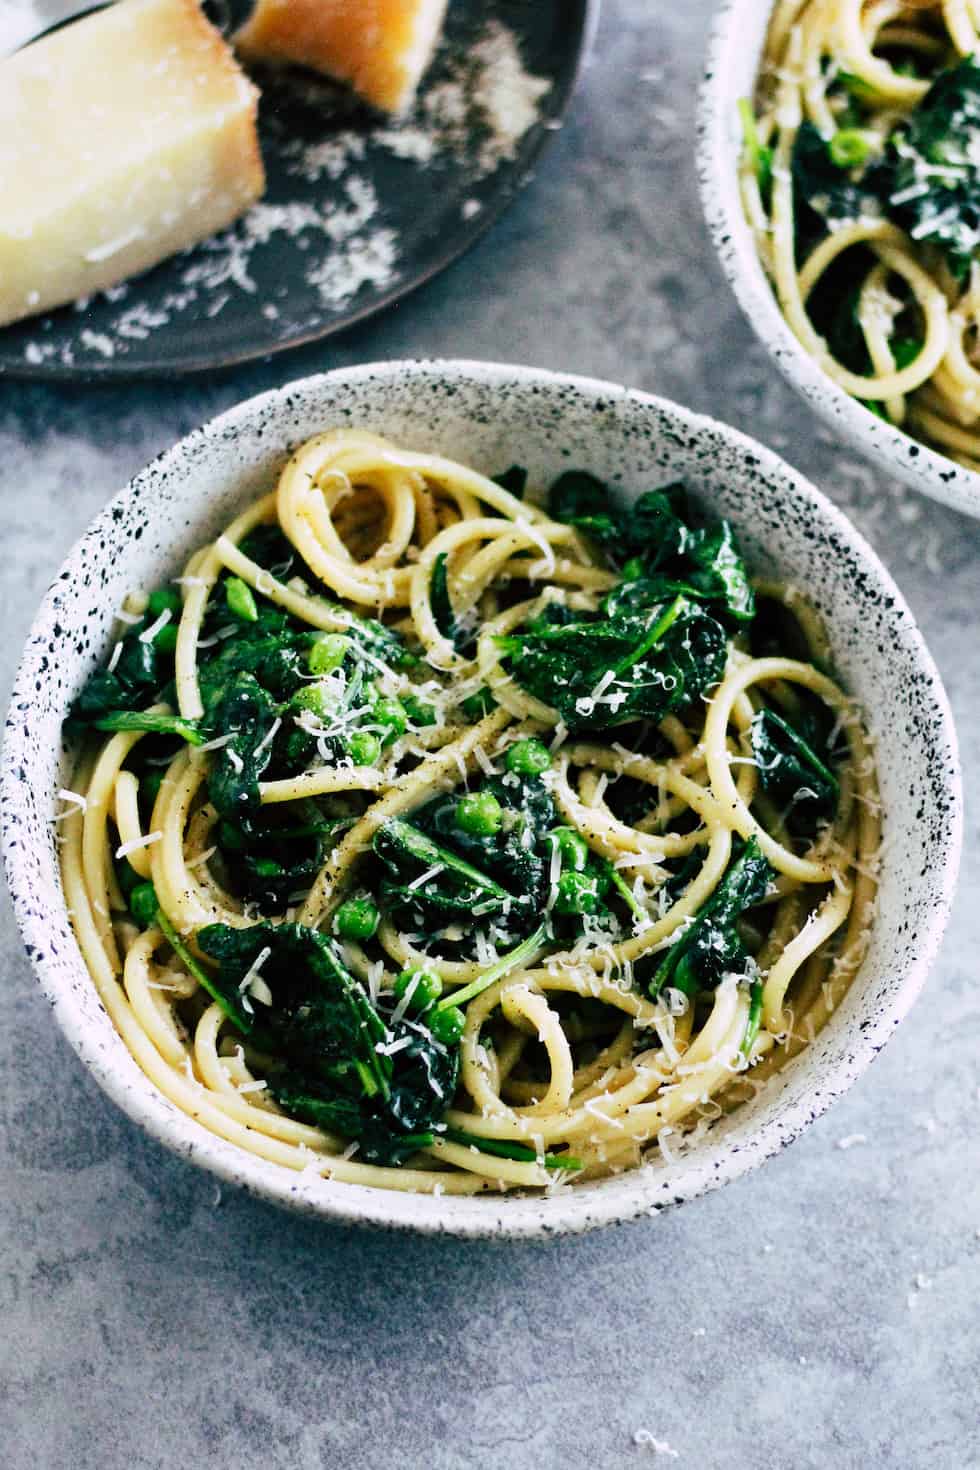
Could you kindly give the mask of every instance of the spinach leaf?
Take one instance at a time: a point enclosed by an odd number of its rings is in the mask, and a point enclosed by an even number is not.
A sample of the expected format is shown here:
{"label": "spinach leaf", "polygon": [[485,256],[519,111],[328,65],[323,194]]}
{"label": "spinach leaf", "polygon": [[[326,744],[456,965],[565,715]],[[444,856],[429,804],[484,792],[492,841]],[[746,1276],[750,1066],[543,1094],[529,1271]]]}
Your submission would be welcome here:
{"label": "spinach leaf", "polygon": [[725,974],[745,975],[751,973],[751,962],[737,931],[736,922],[743,910],[762,900],[768,889],[772,871],[753,837],[743,847],[714,892],[689,926],[666,952],[649,985],[650,998],[656,998],[666,986],[676,989],[693,999],[700,990],[714,988]]}
{"label": "spinach leaf", "polygon": [[755,612],[754,597],[745,566],[729,523],[721,521],[690,533],[685,546],[685,556],[693,565],[687,579],[698,599],[720,604],[737,622],[750,622]]}
{"label": "spinach leaf", "polygon": [[885,208],[890,217],[909,232],[914,240],[935,244],[945,252],[955,274],[964,274],[980,243],[980,60],[968,55],[955,66],[939,74],[910,117],[906,128],[894,133],[886,153]]}
{"label": "spinach leaf", "polygon": [[834,225],[866,215],[887,217],[917,240],[942,248],[953,274],[962,279],[980,244],[980,60],[970,55],[938,75],[908,120],[894,131],[882,157],[872,159],[863,170],[846,169],[833,161],[832,144],[808,121],[803,122],[795,139],[792,163],[799,259],[804,257],[818,238]]}
{"label": "spinach leaf", "polygon": [[458,1053],[439,1044],[422,1024],[407,1018],[391,1026],[342,964],[328,938],[301,925],[260,925],[242,930],[220,925],[209,926],[198,933],[199,948],[220,966],[216,986],[243,1005],[241,987],[256,964],[273,1000],[269,1007],[256,998],[243,1029],[260,1046],[286,1062],[283,1072],[270,1078],[270,1091],[285,1110],[318,1126],[337,1129],[361,1142],[361,1155],[370,1162],[396,1163],[430,1142],[456,1087]]}
{"label": "spinach leaf", "polygon": [[278,705],[251,673],[242,672],[233,676],[224,687],[206,717],[207,726],[214,737],[231,735],[232,739],[215,752],[215,760],[208,779],[208,793],[215,807],[221,815],[233,821],[260,806],[259,781],[272,758],[272,742],[269,737],[278,716]]}
{"label": "spinach leaf", "polygon": [[692,601],[711,603],[714,616],[729,616],[737,623],[748,623],[755,617],[755,599],[744,564],[734,542],[732,531],[727,522],[720,522],[708,528],[689,533],[687,555],[686,579],[656,573],[621,582],[606,595],[602,603],[602,612],[614,617],[623,612],[641,610],[659,602],[665,602],[681,594]]}
{"label": "spinach leaf", "polygon": [[[747,574],[729,523],[715,520],[695,528],[688,523],[683,485],[675,485],[640,496],[632,506],[616,506],[604,484],[584,472],[574,471],[561,476],[551,489],[550,509],[554,518],[576,525],[599,541],[629,571],[628,582],[642,580],[650,584],[644,600],[648,605],[655,593],[663,600],[682,591],[693,600],[718,604],[718,611],[741,623],[751,620],[755,607]],[[619,588],[609,595],[615,605]]]}
{"label": "spinach leaf", "polygon": [[[378,830],[373,841],[374,851],[390,875],[383,879],[380,892],[381,907],[386,911],[398,913],[407,910],[436,923],[445,923],[455,916],[471,921],[475,913],[478,918],[499,914],[519,905],[519,899],[485,872],[475,867],[450,847],[437,843],[418,827],[393,817]],[[421,884],[417,881],[426,874],[430,875]]]}
{"label": "spinach leaf", "polygon": [[[351,1099],[332,1093],[309,1078],[288,1073],[270,1083],[271,1095],[283,1110],[300,1121],[328,1132],[338,1132],[358,1141],[358,1161],[390,1167],[400,1167],[414,1154],[432,1144],[442,1109],[434,1112],[431,1127],[415,1133],[400,1130],[394,1115],[379,1111],[366,1110]],[[416,1089],[401,1089],[414,1099],[424,1096]],[[451,1098],[455,1083],[445,1094]]]}
{"label": "spinach leaf", "polygon": [[522,687],[555,709],[570,731],[598,730],[637,719],[658,721],[672,711],[685,707],[721,679],[727,658],[727,639],[723,627],[699,606],[680,595],[669,603],[657,601],[640,610],[580,616],[574,621],[553,622],[541,619],[524,631],[497,638],[497,644],[508,659],[511,674]]}
{"label": "spinach leaf", "polygon": [[470,653],[475,643],[475,631],[464,628],[458,619],[453,608],[448,585],[448,557],[446,553],[439,553],[434,561],[430,582],[430,600],[436,625],[440,633],[462,654]]}
{"label": "spinach leaf", "polygon": [[91,676],[74,702],[70,716],[76,723],[88,723],[122,711],[135,711],[156,703],[173,677],[174,623],[165,624],[153,639],[147,641],[143,636],[156,619],[148,613],[129,627],[122,638],[112,668],[99,669]]}
{"label": "spinach leaf", "polygon": [[790,806],[806,827],[812,830],[818,819],[833,816],[839,797],[839,783],[833,772],[802,735],[773,710],[765,708],[754,717],[751,728],[752,747],[763,789],[777,802]]}
{"label": "spinach leaf", "polygon": [[812,244],[831,227],[843,221],[854,220],[867,213],[881,214],[880,204],[873,188],[868,186],[874,174],[874,165],[856,182],[850,172],[833,162],[828,146],[828,141],[808,119],[800,125],[794,144],[791,163],[798,258],[805,258]]}
{"label": "spinach leaf", "polygon": [[276,912],[283,911],[311,886],[329,851],[341,834],[354,824],[354,817],[333,819],[322,816],[315,801],[290,803],[284,811],[273,805],[237,815],[235,821],[224,820],[217,825],[216,840],[229,873],[233,890],[246,900]]}
{"label": "spinach leaf", "polygon": [[260,611],[260,622],[253,624],[242,624],[234,637],[224,640],[219,648],[200,666],[199,683],[205,709],[210,709],[220,701],[227,688],[241,675],[250,675],[278,701],[288,699],[309,680],[308,655],[317,638],[315,634],[284,629],[272,634],[267,631]]}
{"label": "spinach leaf", "polygon": [[481,791],[494,796],[507,816],[496,832],[475,833],[461,829],[455,820],[458,803],[454,794],[437,797],[412,816],[417,827],[440,844],[452,848],[466,860],[498,882],[513,895],[510,908],[503,907],[508,916],[508,927],[518,934],[536,921],[547,893],[551,853],[548,837],[558,819],[551,796],[540,778],[489,776],[481,783]]}
{"label": "spinach leaf", "polygon": [[[376,1053],[376,1043],[385,1040],[386,1028],[361,987],[340,963],[329,940],[314,930],[295,924],[272,925],[264,923],[242,929],[214,923],[199,931],[196,942],[203,953],[219,963],[216,983],[226,997],[249,1012],[246,1034],[260,1036],[289,1061],[314,1068],[317,1073],[352,1088],[356,1096],[366,1089],[370,1095],[386,1092],[390,1065]],[[273,999],[269,1007],[253,1001],[241,989],[243,982],[257,964]]]}
{"label": "spinach leaf", "polygon": [[595,477],[583,471],[567,471],[554,482],[549,493],[549,511],[553,518],[578,527],[615,553],[622,561],[640,555],[651,570],[684,550],[688,532],[680,516],[684,498],[683,487],[676,485],[643,494],[630,506],[618,506],[612,501],[608,487]]}

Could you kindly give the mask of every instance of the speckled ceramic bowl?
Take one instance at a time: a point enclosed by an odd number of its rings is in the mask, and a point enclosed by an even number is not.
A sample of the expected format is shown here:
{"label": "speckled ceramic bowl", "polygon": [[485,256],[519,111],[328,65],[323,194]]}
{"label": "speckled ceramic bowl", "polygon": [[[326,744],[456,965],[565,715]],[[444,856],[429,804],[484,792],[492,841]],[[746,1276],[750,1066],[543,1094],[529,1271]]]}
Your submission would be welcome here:
{"label": "speckled ceramic bowl", "polygon": [[974,516],[980,516],[980,476],[884,422],[837,386],[800,344],[783,317],[764,272],[742,209],[736,173],[742,140],[737,100],[752,96],[774,0],[722,0],[712,33],[701,94],[698,124],[698,173],[705,218],[723,269],[750,324],[787,380],[842,437],[855,445],[881,472],[897,477],[924,494]]}
{"label": "speckled ceramic bowl", "polygon": [[[267,1198],[331,1218],[465,1236],[531,1237],[577,1231],[658,1211],[737,1177],[791,1141],[863,1072],[913,1002],[939,946],[955,881],[961,833],[961,798],[954,730],[937,672],[903,599],[871,550],[832,504],[768,451],[733,430],[668,403],[612,385],[522,368],[446,362],[386,364],[342,371],[297,383],[244,403],[191,435],[151,465],[109,505],[70,554],[39,611],[16,682],[1,763],[5,859],[19,923],[43,990],[69,1041],[106,1091],[142,1128],[190,1160]],[[724,1121],[687,1157],[544,1197],[431,1198],[321,1181],[307,1182],[208,1133],[158,1094],[136,1065],[101,1007],[69,927],[53,838],[57,791],[68,777],[60,730],[71,700],[107,649],[113,615],[131,586],[158,584],[270,482],[290,450],[309,435],[336,424],[361,424],[417,449],[433,448],[491,472],[517,459],[543,482],[570,463],[594,471],[629,494],[681,477],[717,512],[731,518],[756,568],[775,572],[805,590],[831,627],[840,676],[869,712],[877,741],[886,830],[880,909],[864,968],[826,1030],[755,1101]]]}

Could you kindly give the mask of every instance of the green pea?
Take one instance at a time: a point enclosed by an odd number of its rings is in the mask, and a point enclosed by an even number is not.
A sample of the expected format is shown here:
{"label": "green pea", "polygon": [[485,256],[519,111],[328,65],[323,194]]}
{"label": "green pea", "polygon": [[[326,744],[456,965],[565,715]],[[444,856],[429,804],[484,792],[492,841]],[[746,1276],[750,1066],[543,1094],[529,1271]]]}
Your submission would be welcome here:
{"label": "green pea", "polygon": [[166,655],[172,655],[176,650],[178,635],[178,625],[172,622],[163,626],[156,635],[153,641],[155,649]]}
{"label": "green pea", "polygon": [[365,731],[358,731],[351,735],[346,742],[348,753],[356,766],[375,766],[380,758],[382,749],[381,742],[375,734]]}
{"label": "green pea", "polygon": [[830,159],[838,168],[847,169],[861,165],[866,161],[872,150],[872,142],[867,133],[857,129],[841,129],[829,139],[827,146]]}
{"label": "green pea", "polygon": [[505,764],[509,772],[523,776],[539,775],[551,766],[551,754],[547,747],[538,739],[533,737],[521,740],[510,746],[506,753]]}
{"label": "green pea", "polygon": [[498,831],[502,822],[502,808],[496,796],[488,789],[480,792],[462,797],[458,802],[455,811],[455,823],[462,831],[474,836],[489,836]]}
{"label": "green pea", "polygon": [[370,898],[352,898],[347,900],[340,906],[335,915],[333,925],[335,933],[341,938],[355,940],[364,940],[373,937],[379,925],[380,915],[377,907]]}
{"label": "green pea", "polygon": [[328,722],[336,712],[337,694],[329,684],[318,683],[306,685],[293,696],[292,705],[301,710],[308,710],[323,722]]}
{"label": "green pea", "polygon": [[405,733],[408,723],[405,709],[399,700],[391,698],[378,698],[371,709],[370,722],[382,728],[382,743],[386,745]]}
{"label": "green pea", "polygon": [[585,841],[575,829],[565,826],[554,829],[549,835],[549,840],[557,844],[563,870],[582,872],[588,863],[589,849]]}
{"label": "green pea", "polygon": [[568,871],[561,874],[558,882],[555,908],[558,913],[565,915],[595,914],[600,907],[603,885],[600,876],[593,872]]}
{"label": "green pea", "polygon": [[147,602],[146,615],[151,621],[159,617],[163,612],[168,611],[175,615],[179,616],[183,605],[180,590],[174,587],[166,586],[154,590],[150,595]]}
{"label": "green pea", "polygon": [[418,1014],[429,1009],[441,996],[443,989],[442,979],[434,971],[422,968],[409,968],[402,971],[395,981],[394,994],[397,1001],[402,1001],[406,995],[410,996],[407,1007],[409,1012]]}
{"label": "green pea", "polygon": [[308,664],[310,672],[316,675],[327,675],[341,666],[351,646],[351,639],[339,633],[323,633],[309,649]]}
{"label": "green pea", "polygon": [[483,687],[475,693],[464,699],[461,703],[460,708],[467,720],[476,723],[483,719],[496,708],[496,703],[488,687]]}
{"label": "green pea", "polygon": [[155,920],[159,906],[153,882],[140,882],[132,891],[129,897],[129,906],[131,914],[138,924],[145,928],[149,927]]}
{"label": "green pea", "polygon": [[631,581],[642,577],[645,569],[642,559],[638,557],[630,557],[623,566],[622,571],[622,580]]}
{"label": "green pea", "polygon": [[437,712],[433,706],[420,700],[415,695],[407,695],[402,702],[404,710],[411,723],[419,727],[429,727],[435,725],[438,720]]}
{"label": "green pea", "polygon": [[433,1037],[444,1046],[451,1047],[459,1042],[465,1028],[465,1014],[460,1008],[452,1006],[434,1010],[426,1023]]}
{"label": "green pea", "polygon": [[225,584],[225,597],[227,606],[230,612],[241,621],[250,622],[257,622],[259,618],[258,608],[251,588],[239,577],[229,577]]}

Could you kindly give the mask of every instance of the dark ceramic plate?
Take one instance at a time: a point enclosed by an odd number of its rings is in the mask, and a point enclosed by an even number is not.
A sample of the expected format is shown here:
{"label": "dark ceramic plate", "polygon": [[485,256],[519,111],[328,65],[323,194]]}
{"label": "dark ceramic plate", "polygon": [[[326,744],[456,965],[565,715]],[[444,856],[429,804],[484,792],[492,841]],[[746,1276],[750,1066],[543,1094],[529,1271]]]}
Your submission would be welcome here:
{"label": "dark ceramic plate", "polygon": [[256,78],[263,87],[260,128],[269,185],[264,199],[232,229],[111,292],[0,330],[0,375],[56,380],[105,380],[193,373],[264,357],[335,333],[383,308],[439,272],[470,246],[529,180],[531,166],[568,105],[597,17],[598,0],[452,0],[445,35],[410,118],[394,126],[356,104],[345,91],[306,73]]}

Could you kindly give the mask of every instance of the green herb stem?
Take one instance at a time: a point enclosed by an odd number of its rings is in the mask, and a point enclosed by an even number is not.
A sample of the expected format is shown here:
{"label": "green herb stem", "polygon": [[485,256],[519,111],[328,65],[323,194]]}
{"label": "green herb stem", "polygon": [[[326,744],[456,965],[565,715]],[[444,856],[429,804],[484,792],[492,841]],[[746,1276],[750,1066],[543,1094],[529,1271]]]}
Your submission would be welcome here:
{"label": "green herb stem", "polygon": [[206,970],[194,956],[177,932],[172,922],[162,909],[158,908],[156,916],[156,924],[160,928],[171,947],[192,975],[213,998],[229,1018],[242,1030],[249,1030],[250,1021],[241,1011],[234,1008]]}
{"label": "green herb stem", "polygon": [[760,1028],[762,1011],[763,989],[763,983],[760,979],[752,983],[750,994],[750,1004],[745,1029],[739,1050],[742,1057],[748,1059]]}
{"label": "green herb stem", "polygon": [[542,1156],[537,1154],[534,1149],[524,1145],[469,1134],[460,1130],[447,1127],[440,1136],[451,1142],[478,1150],[489,1155],[521,1162],[538,1163],[551,1170],[579,1170],[583,1167],[582,1161],[569,1155],[556,1153],[546,1153]]}
{"label": "green herb stem", "polygon": [[535,931],[511,951],[502,956],[479,977],[461,990],[450,993],[439,1002],[438,1009],[454,1006],[458,1007],[469,1002],[513,969],[530,961],[544,942],[547,934],[547,926],[543,922]]}

